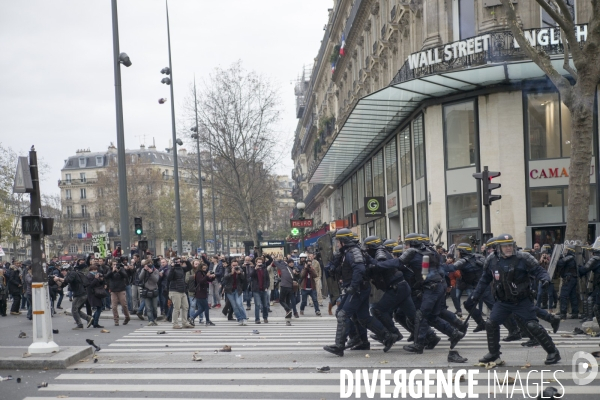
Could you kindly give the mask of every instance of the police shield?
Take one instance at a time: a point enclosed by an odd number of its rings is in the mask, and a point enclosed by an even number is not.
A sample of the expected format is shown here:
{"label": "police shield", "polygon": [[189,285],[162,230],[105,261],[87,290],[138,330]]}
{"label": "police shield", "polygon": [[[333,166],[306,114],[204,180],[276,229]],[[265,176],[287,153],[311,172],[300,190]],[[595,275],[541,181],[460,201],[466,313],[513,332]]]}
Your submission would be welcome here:
{"label": "police shield", "polygon": [[551,279],[553,278],[553,275],[557,265],[559,259],[561,254],[563,253],[563,247],[565,247],[561,244],[557,244],[556,246],[555,244],[550,261],[548,267],[548,273]]}
{"label": "police shield", "polygon": [[[317,240],[316,247],[317,252],[320,256],[322,270],[326,267],[329,262],[333,259],[334,239],[334,232],[329,232],[322,236]],[[323,289],[323,295],[326,296],[331,292],[331,290],[328,285],[328,282],[325,278],[325,273],[322,273],[322,278],[324,282]]]}

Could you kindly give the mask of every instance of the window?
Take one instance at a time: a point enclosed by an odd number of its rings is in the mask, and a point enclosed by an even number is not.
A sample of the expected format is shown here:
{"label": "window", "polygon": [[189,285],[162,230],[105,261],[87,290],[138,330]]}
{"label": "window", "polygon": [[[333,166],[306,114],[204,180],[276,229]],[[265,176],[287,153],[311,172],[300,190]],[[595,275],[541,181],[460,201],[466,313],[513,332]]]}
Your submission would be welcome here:
{"label": "window", "polygon": [[469,193],[471,194],[456,195],[447,197],[448,201],[448,229],[461,229],[479,227],[478,214],[478,193]]}
{"label": "window", "polygon": [[425,148],[424,141],[423,120],[423,116],[421,115],[414,120],[413,124],[414,146],[415,168],[415,181],[425,176]]}
{"label": "window", "polygon": [[133,165],[136,161],[136,157],[135,154],[132,154],[131,157],[131,162]]}
{"label": "window", "polygon": [[74,236],[74,231],[73,224],[68,224],[68,236],[71,238],[75,237]]}
{"label": "window", "polygon": [[454,28],[453,40],[456,41],[475,36],[476,32],[475,5],[475,0],[453,0],[453,22]]}
{"label": "window", "polygon": [[429,234],[428,229],[428,216],[427,201],[421,201],[416,204],[417,210],[417,233]]}
{"label": "window", "polygon": [[402,209],[403,221],[403,229],[404,235],[406,235],[410,233],[414,233],[415,229],[414,228],[414,209],[412,205]]}
{"label": "window", "polygon": [[387,236],[386,222],[386,218],[379,218],[379,219],[375,221],[375,234],[381,238],[386,238]]}
{"label": "window", "polygon": [[[544,28],[553,27],[557,27],[558,25],[550,15],[540,6],[541,16],[541,26]],[[574,19],[575,11],[575,0],[564,0],[571,15]],[[554,9],[557,9],[551,1],[547,3]]]}
{"label": "window", "polygon": [[71,179],[71,174],[65,174],[65,181],[69,184],[71,183],[72,177]]}
{"label": "window", "polygon": [[357,174],[352,175],[352,211],[353,211],[358,209],[358,199],[357,180]]}
{"label": "window", "polygon": [[373,196],[385,196],[384,177],[383,152],[379,151],[372,159],[373,179]]}
{"label": "window", "polygon": [[80,191],[80,198],[82,199],[86,199],[86,190],[85,188],[81,188]]}
{"label": "window", "polygon": [[[530,217],[530,221],[532,225],[537,224],[566,223],[568,203],[568,187],[554,187],[552,188],[540,188],[530,189],[530,202],[531,206]],[[596,204],[596,185],[590,185],[590,195],[588,221],[597,221]]]}
{"label": "window", "polygon": [[560,101],[558,93],[531,93],[527,95],[527,112],[530,160],[535,160],[566,157],[570,157],[571,151],[570,139],[571,137],[571,124],[570,112],[566,106]]}
{"label": "window", "polygon": [[365,192],[364,170],[362,167],[358,172],[357,175],[357,179],[358,183],[357,185],[358,199],[359,203],[357,208],[359,209],[363,207],[364,207],[363,202],[364,202]]}
{"label": "window", "polygon": [[86,217],[87,215],[87,206],[85,205],[81,205],[82,217]]}
{"label": "window", "polygon": [[78,246],[73,244],[72,243],[69,247],[69,252],[73,254],[74,254],[78,253]]}
{"label": "window", "polygon": [[93,252],[93,246],[90,244],[84,244],[83,249],[84,253],[89,253]]}
{"label": "window", "polygon": [[371,161],[369,160],[365,165],[364,169],[365,177],[365,197],[369,197],[373,196],[373,187],[372,172]]}
{"label": "window", "polygon": [[79,159],[79,167],[82,168],[86,166],[86,159],[82,157],[80,158]]}
{"label": "window", "polygon": [[83,224],[82,222],[82,232],[83,234],[87,234],[88,232],[88,224],[84,222]]}
{"label": "window", "polygon": [[68,206],[66,207],[67,215],[67,216],[71,216],[73,213],[73,206]]}
{"label": "window", "polygon": [[444,106],[444,111],[446,162],[446,169],[462,168],[476,165],[476,140],[475,113],[474,111],[475,105],[473,101],[454,104]]}
{"label": "window", "polygon": [[343,186],[343,211],[344,217],[352,212],[352,185],[351,180],[348,180]]}
{"label": "window", "polygon": [[71,189],[66,189],[65,194],[66,201],[67,200],[72,200],[72,198]]}
{"label": "window", "polygon": [[100,198],[104,197],[104,189],[102,187],[98,187],[97,189],[96,187],[97,195]]}
{"label": "window", "polygon": [[410,134],[410,130],[407,126],[399,135],[400,147],[400,162],[401,186],[403,187],[408,185],[412,183],[412,158],[411,151]]}
{"label": "window", "polygon": [[103,157],[101,156],[97,156],[96,159],[96,166],[103,166]]}
{"label": "window", "polygon": [[389,195],[394,192],[398,191],[398,180],[397,157],[397,151],[396,138],[387,143],[385,147],[385,159],[386,173],[387,195]]}
{"label": "window", "polygon": [[80,179],[82,183],[85,183],[86,181],[86,174],[84,173],[80,173]]}

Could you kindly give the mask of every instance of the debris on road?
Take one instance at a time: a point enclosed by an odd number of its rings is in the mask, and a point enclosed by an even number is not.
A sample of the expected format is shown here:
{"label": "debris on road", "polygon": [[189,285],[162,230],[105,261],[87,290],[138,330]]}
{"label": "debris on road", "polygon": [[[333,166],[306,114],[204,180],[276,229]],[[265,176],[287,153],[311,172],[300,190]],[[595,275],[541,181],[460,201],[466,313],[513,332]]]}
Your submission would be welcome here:
{"label": "debris on road", "polygon": [[231,346],[226,345],[225,344],[221,350],[221,352],[231,352]]}
{"label": "debris on road", "polygon": [[27,334],[25,332],[21,331],[20,332],[18,336],[18,338],[26,338],[27,336]]}
{"label": "debris on road", "polygon": [[323,373],[327,373],[330,372],[330,367],[328,366],[324,366],[322,367],[318,367],[316,368],[317,372]]}
{"label": "debris on road", "polygon": [[192,361],[202,361],[202,359],[198,353],[199,352],[194,352],[192,355]]}

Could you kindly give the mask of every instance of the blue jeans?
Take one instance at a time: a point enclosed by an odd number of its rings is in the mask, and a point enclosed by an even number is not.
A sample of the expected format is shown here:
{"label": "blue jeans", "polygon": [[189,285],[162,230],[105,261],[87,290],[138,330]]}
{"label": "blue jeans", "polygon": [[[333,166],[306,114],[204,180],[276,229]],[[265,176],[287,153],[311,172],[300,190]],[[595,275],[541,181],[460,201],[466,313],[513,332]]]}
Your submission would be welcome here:
{"label": "blue jeans", "polygon": [[26,294],[24,297],[26,298],[27,308],[27,318],[31,320],[32,318],[32,294]]}
{"label": "blue jeans", "polygon": [[247,289],[249,290],[244,291],[243,297],[246,302],[247,306],[247,308],[250,308],[251,306],[251,301],[253,297],[253,295],[249,288]]}
{"label": "blue jeans", "polygon": [[258,291],[252,292],[254,300],[255,308],[255,320],[260,322],[260,312],[262,309],[263,319],[268,319],[269,300],[268,291]]}
{"label": "blue jeans", "polygon": [[149,322],[153,322],[156,320],[158,308],[158,297],[153,297],[155,298],[142,298],[141,301],[143,306],[145,307]]}
{"label": "blue jeans", "polygon": [[132,291],[131,285],[127,285],[125,290],[126,294],[126,300],[128,308],[128,310],[132,310],[132,294],[131,289]]}
{"label": "blue jeans", "polygon": [[163,315],[166,315],[167,313],[167,299],[162,290],[162,288],[159,288],[159,296],[158,296],[160,308]]}
{"label": "blue jeans", "polygon": [[232,293],[227,294],[227,298],[228,298],[233,309],[235,315],[238,322],[247,319],[247,317],[243,305],[243,299],[242,295],[237,292],[237,290]]}
{"label": "blue jeans", "polygon": [[556,294],[554,286],[555,285],[551,282],[546,288],[542,288],[541,282],[538,282],[538,288],[536,302],[536,306],[542,308],[542,303],[543,292],[547,290],[548,299],[547,308],[552,309],[556,308]]}
{"label": "blue jeans", "polygon": [[92,317],[93,321],[93,326],[98,326],[99,324],[99,320],[103,307],[95,307],[94,313]]}
{"label": "blue jeans", "polygon": [[302,299],[300,307],[301,312],[302,310],[303,312],[305,308],[307,303],[307,298],[309,294],[312,299],[314,306],[316,312],[320,312],[319,307],[316,291],[312,289],[302,289],[301,291]]}
{"label": "blue jeans", "polygon": [[206,318],[206,322],[210,322],[209,316],[209,312],[208,299],[205,299],[192,297],[196,306],[197,306],[197,310],[189,317],[193,320],[197,317],[199,317],[200,321],[202,321],[201,315],[204,313],[204,315]]}

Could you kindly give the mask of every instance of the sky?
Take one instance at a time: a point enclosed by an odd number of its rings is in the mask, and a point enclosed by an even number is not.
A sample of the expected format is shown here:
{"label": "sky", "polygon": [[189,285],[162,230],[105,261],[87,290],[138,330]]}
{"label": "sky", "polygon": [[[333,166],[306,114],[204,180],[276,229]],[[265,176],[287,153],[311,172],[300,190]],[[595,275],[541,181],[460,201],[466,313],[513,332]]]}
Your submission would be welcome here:
{"label": "sky", "polygon": [[[0,0],[0,143],[24,155],[34,144],[39,156],[50,166],[41,185],[43,195],[59,193],[57,183],[65,160],[79,149],[89,148],[92,152],[105,151],[111,142],[116,143],[116,127],[111,0],[34,0],[22,1]],[[285,153],[276,172],[289,175],[293,164],[290,157],[296,123],[293,84],[305,66],[311,65],[318,52],[333,0],[168,0],[176,114],[190,90],[195,75],[199,86],[216,67],[228,68],[234,61],[241,60],[245,68],[262,74],[278,85],[282,102],[282,118],[279,125],[283,147],[274,151]],[[140,144],[150,145],[154,139],[159,150],[169,147],[171,135],[171,115],[169,86],[161,84],[160,70],[168,64],[168,51],[165,0],[118,0],[118,10],[120,51],[128,54],[133,64],[130,68],[121,67],[126,149],[139,148]],[[167,97],[169,101],[161,106],[157,99]],[[184,148],[193,149],[192,144],[184,142]]]}

